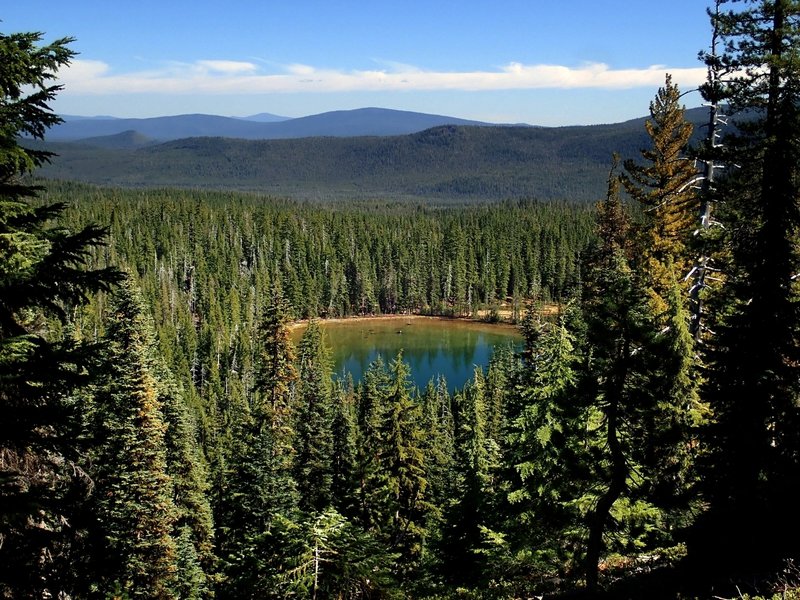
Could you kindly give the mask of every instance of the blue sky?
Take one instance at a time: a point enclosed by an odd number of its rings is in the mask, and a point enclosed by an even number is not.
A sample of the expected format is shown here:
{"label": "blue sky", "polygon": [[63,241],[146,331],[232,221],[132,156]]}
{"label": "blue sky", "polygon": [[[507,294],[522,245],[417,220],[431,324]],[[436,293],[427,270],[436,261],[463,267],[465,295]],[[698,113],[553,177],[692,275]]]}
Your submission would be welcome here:
{"label": "blue sky", "polygon": [[[60,76],[65,88],[53,107],[62,114],[137,117],[191,113],[241,116],[266,112],[292,117],[371,106],[440,114],[494,122],[558,125],[615,122],[644,115],[667,70],[685,91],[701,82],[705,73],[696,55],[710,43],[705,0],[529,0],[391,1],[229,0],[225,2],[170,0],[27,0],[7,3],[0,10],[0,32],[43,31],[47,41],[66,35],[78,38],[72,47],[81,54]],[[684,98],[687,106],[700,105],[699,96],[690,93]]]}

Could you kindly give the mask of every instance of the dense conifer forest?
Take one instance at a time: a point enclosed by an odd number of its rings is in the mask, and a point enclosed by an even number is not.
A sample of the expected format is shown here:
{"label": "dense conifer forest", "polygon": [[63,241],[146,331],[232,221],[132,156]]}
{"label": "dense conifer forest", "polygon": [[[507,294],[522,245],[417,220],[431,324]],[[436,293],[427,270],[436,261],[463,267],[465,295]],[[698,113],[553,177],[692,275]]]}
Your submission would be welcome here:
{"label": "dense conifer forest", "polygon": [[[46,43],[38,33],[0,34],[0,405],[0,598],[524,598],[535,597],[712,598],[799,597],[800,521],[794,500],[800,477],[800,407],[797,298],[800,140],[800,5],[790,0],[719,1],[710,13],[712,45],[701,57],[709,71],[702,93],[710,106],[704,144],[694,145],[679,91],[668,75],[650,105],[646,144],[637,156],[609,156],[607,195],[594,206],[517,200],[465,206],[358,200],[321,204],[243,193],[155,188],[129,190],[35,180],[36,170],[51,158],[46,150],[20,147],[20,134],[40,139],[58,119],[48,108],[60,89],[52,78],[74,55],[71,38]],[[317,319],[396,313],[495,318],[506,308],[525,336],[523,351],[501,350],[454,394],[441,378],[417,390],[402,355],[372,363],[360,383],[332,378],[328,341]],[[296,347],[288,334],[296,319],[311,320]],[[535,307],[555,302],[559,312],[545,319]]]}

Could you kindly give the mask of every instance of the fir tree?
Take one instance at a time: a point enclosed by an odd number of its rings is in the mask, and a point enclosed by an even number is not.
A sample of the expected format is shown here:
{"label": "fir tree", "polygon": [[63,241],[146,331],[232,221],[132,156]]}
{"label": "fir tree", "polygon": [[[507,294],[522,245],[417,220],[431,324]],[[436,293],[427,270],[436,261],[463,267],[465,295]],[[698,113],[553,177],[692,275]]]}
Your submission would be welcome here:
{"label": "fir tree", "polygon": [[[674,545],[670,532],[677,523],[686,524],[689,467],[686,454],[704,412],[697,398],[694,360],[683,298],[677,288],[673,267],[682,255],[680,220],[689,215],[686,196],[680,196],[690,177],[689,169],[680,170],[680,151],[690,130],[682,125],[682,112],[676,111],[677,89],[668,82],[658,93],[652,112],[657,125],[648,127],[654,142],[652,170],[637,170],[626,164],[629,173],[650,174],[654,179],[650,193],[634,190],[633,195],[652,209],[637,236],[631,236],[612,168],[607,199],[598,209],[598,244],[590,255],[582,298],[582,311],[585,321],[585,344],[581,391],[587,411],[587,424],[595,451],[588,478],[596,480],[593,507],[586,516],[586,582],[590,591],[598,588],[598,563],[605,550],[611,550],[609,530],[613,528],[615,549],[623,553]],[[631,178],[622,178],[630,191]],[[661,162],[668,155],[668,165]]]}
{"label": "fir tree", "polygon": [[520,373],[517,389],[510,399],[505,442],[509,465],[513,472],[508,474],[510,492],[507,518],[524,523],[525,528],[517,532],[510,528],[508,542],[514,551],[524,550],[525,562],[540,575],[562,570],[565,574],[576,568],[580,558],[580,514],[577,501],[585,494],[587,475],[586,437],[585,430],[586,412],[577,393],[579,374],[575,339],[563,317],[559,323],[546,327],[540,324],[538,333],[533,333],[533,323],[529,321],[525,360]]}
{"label": "fir tree", "polygon": [[298,376],[294,365],[295,357],[294,349],[289,337],[288,322],[290,317],[289,308],[279,284],[274,283],[271,298],[265,309],[258,331],[258,350],[257,361],[258,367],[255,385],[257,399],[253,411],[257,418],[266,420],[279,436],[289,433],[291,428],[291,389]]}
{"label": "fir tree", "polygon": [[73,516],[84,501],[89,488],[83,449],[79,443],[81,403],[75,392],[88,382],[86,368],[97,357],[98,348],[71,340],[62,330],[75,306],[84,305],[95,292],[108,289],[120,278],[115,269],[89,269],[94,250],[105,243],[106,230],[91,225],[74,232],[53,223],[63,215],[64,204],[35,205],[32,201],[42,189],[29,184],[28,176],[52,156],[49,152],[24,148],[17,142],[22,135],[42,139],[47,128],[61,121],[48,106],[62,86],[51,85],[59,69],[67,65],[74,55],[69,37],[42,46],[40,33],[0,34],[0,181],[0,405],[3,415],[0,433],[0,596],[31,597],[67,595],[85,583],[82,574],[74,572],[77,560],[73,553],[78,535]]}
{"label": "fir tree", "polygon": [[295,442],[296,456],[294,466],[294,475],[300,497],[300,508],[306,511],[319,512],[331,506],[333,477],[333,437],[332,428],[333,408],[331,404],[331,375],[328,354],[323,341],[323,334],[318,322],[312,321],[304,333],[298,348],[298,379],[296,391],[298,408],[295,429]]}
{"label": "fir tree", "polygon": [[697,202],[693,185],[699,178],[693,162],[686,154],[693,127],[684,117],[684,109],[679,105],[680,91],[672,82],[671,76],[667,75],[664,87],[660,88],[650,107],[651,118],[645,125],[653,147],[641,151],[646,163],[642,165],[630,160],[624,162],[625,172],[621,178],[626,190],[641,206],[644,214],[637,247],[641,253],[639,261],[648,272],[648,282],[652,289],[654,309],[659,312],[666,311],[666,300],[673,278],[683,278],[689,271],[689,258],[686,246],[688,237],[696,222]]}
{"label": "fir tree", "polygon": [[209,499],[208,473],[202,453],[197,440],[197,426],[186,405],[182,390],[177,386],[171,373],[162,365],[156,365],[156,373],[160,389],[159,398],[167,428],[165,437],[167,465],[167,471],[172,480],[177,516],[172,535],[176,542],[177,561],[176,592],[181,599],[199,599],[213,596],[213,586],[217,563],[214,551],[214,525]]}
{"label": "fir tree", "polygon": [[221,530],[220,553],[226,578],[220,590],[220,596],[227,598],[267,596],[267,592],[277,594],[276,579],[280,565],[280,547],[290,541],[282,536],[291,535],[297,515],[298,499],[296,482],[292,476],[294,431],[293,426],[293,387],[297,377],[294,361],[294,352],[287,328],[288,308],[279,287],[274,286],[272,299],[259,326],[259,350],[256,359],[258,369],[255,382],[254,405],[250,411],[240,415],[235,428],[236,443],[217,513]]}
{"label": "fir tree", "polygon": [[391,363],[391,380],[387,402],[387,410],[382,427],[382,449],[380,457],[380,464],[385,473],[386,499],[383,509],[385,529],[391,548],[401,553],[402,569],[411,569],[421,556],[426,535],[425,525],[426,513],[430,510],[425,473],[423,445],[423,432],[421,428],[421,411],[419,405],[412,399],[408,381],[409,370],[400,353]]}
{"label": "fir tree", "polygon": [[302,536],[294,536],[299,541],[286,549],[287,564],[279,583],[282,597],[297,596],[314,600],[318,598],[390,598],[399,597],[396,581],[390,570],[398,555],[389,553],[384,546],[371,534],[356,527],[333,509],[328,509],[301,524]]}
{"label": "fir tree", "polygon": [[800,414],[798,410],[798,327],[799,319],[795,280],[798,269],[797,234],[800,219],[798,166],[800,162],[800,75],[796,54],[800,41],[800,6],[792,0],[751,1],[715,16],[725,48],[720,60],[734,72],[724,91],[724,98],[739,117],[737,123],[741,136],[726,138],[726,162],[739,166],[718,184],[720,197],[724,198],[731,260],[725,274],[726,319],[712,327],[718,334],[710,341],[710,366],[705,393],[716,416],[708,437],[712,451],[704,476],[711,509],[703,528],[699,529],[695,557],[713,557],[720,568],[775,566],[780,559],[797,555],[795,540],[800,533],[800,522],[792,501],[797,484],[800,461]]}
{"label": "fir tree", "polygon": [[359,387],[357,464],[358,490],[358,509],[360,522],[364,529],[382,531],[386,519],[380,508],[385,488],[385,474],[382,468],[382,455],[384,443],[383,423],[386,417],[390,380],[383,361],[380,355],[369,366]]}
{"label": "fir tree", "polygon": [[500,448],[496,440],[490,437],[486,401],[486,384],[482,370],[476,367],[472,381],[455,398],[457,409],[456,463],[457,483],[451,489],[451,502],[446,514],[443,548],[450,572],[450,579],[460,583],[475,584],[483,575],[484,558],[479,552],[482,540],[482,530],[493,522],[500,462]]}
{"label": "fir tree", "polygon": [[355,393],[351,377],[348,383],[344,388],[337,382],[332,393],[333,403],[333,413],[331,425],[332,441],[332,479],[331,490],[334,508],[341,514],[350,519],[355,519],[357,515],[357,498],[358,482],[357,443],[358,429],[357,425]]}
{"label": "fir tree", "polygon": [[[435,383],[430,380],[422,396],[423,428],[429,433],[425,438],[425,448],[426,477],[432,504],[441,511],[453,500],[455,472],[455,427],[451,396],[448,392],[446,380],[440,376]],[[437,520],[442,516],[432,513],[432,517]]]}
{"label": "fir tree", "polygon": [[103,440],[98,451],[98,463],[96,505],[99,527],[102,574],[99,586],[104,593],[120,590],[131,597],[152,598],[175,598],[177,567],[176,545],[173,533],[178,513],[174,500],[173,481],[167,471],[166,425],[154,371],[152,326],[146,318],[140,301],[130,286],[126,285],[116,296],[113,313],[107,331],[106,378],[94,395],[96,439]]}
{"label": "fir tree", "polygon": [[597,448],[602,452],[592,462],[592,477],[598,484],[594,506],[585,519],[588,530],[586,542],[586,586],[593,591],[597,590],[599,561],[606,546],[607,533],[612,522],[620,523],[620,516],[612,514],[619,500],[634,496],[641,482],[633,478],[634,456],[640,442],[634,434],[637,425],[652,411],[654,400],[650,383],[653,356],[652,349],[655,325],[642,288],[624,257],[619,252],[606,262],[596,266],[589,278],[590,286],[586,291],[584,312],[587,322],[587,343],[591,349],[591,370],[585,391],[589,421]]}
{"label": "fir tree", "polygon": [[294,348],[289,337],[288,323],[289,309],[278,284],[274,284],[271,303],[266,307],[263,318],[259,326],[258,353],[256,358],[257,370],[255,385],[255,404],[252,408],[254,435],[261,440],[262,451],[269,450],[271,467],[269,472],[276,480],[272,486],[276,496],[272,498],[273,508],[279,511],[290,510],[295,506],[296,483],[291,474],[294,457],[294,413],[295,409],[294,384],[297,380]]}

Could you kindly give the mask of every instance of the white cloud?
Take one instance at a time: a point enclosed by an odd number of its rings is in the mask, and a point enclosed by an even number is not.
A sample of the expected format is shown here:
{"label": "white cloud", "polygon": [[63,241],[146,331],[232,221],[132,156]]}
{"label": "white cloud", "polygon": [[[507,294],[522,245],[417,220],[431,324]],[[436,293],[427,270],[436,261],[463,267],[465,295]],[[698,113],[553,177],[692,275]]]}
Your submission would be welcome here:
{"label": "white cloud", "polygon": [[68,85],[77,84],[81,82],[95,80],[103,77],[110,71],[110,67],[105,63],[101,61],[91,60],[75,60],[71,62],[70,66],[59,73],[59,78],[61,82]]}
{"label": "white cloud", "polygon": [[110,66],[100,61],[77,60],[60,75],[68,93],[85,94],[155,93],[188,94],[320,92],[458,90],[469,91],[539,89],[628,89],[640,87],[656,87],[663,84],[665,72],[671,72],[674,81],[686,89],[698,86],[705,78],[705,68],[671,68],[658,64],[646,68],[614,69],[603,63],[589,63],[576,67],[556,65],[529,65],[513,62],[494,70],[458,72],[427,71],[410,65],[392,62],[387,70],[346,70],[318,69],[312,66],[299,64],[285,65],[281,73],[263,73],[255,63],[223,60],[204,60],[193,63],[172,63],[156,70],[122,73],[114,73]]}
{"label": "white cloud", "polygon": [[292,64],[286,66],[285,70],[292,74],[305,76],[313,74],[315,70],[314,67],[306,65],[300,64]]}
{"label": "white cloud", "polygon": [[225,73],[244,73],[257,71],[258,67],[254,64],[250,62],[233,61],[225,60],[199,60],[196,64],[200,67],[212,72]]}

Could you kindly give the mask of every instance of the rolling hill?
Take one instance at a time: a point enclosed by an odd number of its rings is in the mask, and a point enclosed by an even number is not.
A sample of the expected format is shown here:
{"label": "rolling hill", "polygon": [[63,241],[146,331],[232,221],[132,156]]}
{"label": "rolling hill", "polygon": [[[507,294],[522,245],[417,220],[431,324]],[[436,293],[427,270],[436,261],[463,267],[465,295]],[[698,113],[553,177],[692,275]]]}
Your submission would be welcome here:
{"label": "rolling hill", "polygon": [[[643,118],[617,124],[550,128],[536,127],[442,125],[407,135],[347,137],[307,137],[295,139],[251,140],[216,137],[195,137],[156,143],[131,132],[70,143],[49,142],[46,147],[60,155],[51,164],[38,171],[41,176],[117,186],[170,186],[249,190],[303,198],[380,197],[468,201],[526,197],[547,200],[595,201],[603,197],[612,153],[617,152],[624,158],[637,158],[639,149],[648,145]],[[706,112],[702,109],[687,111],[689,118],[699,124],[705,122]]]}
{"label": "rolling hill", "polygon": [[355,110],[335,111],[292,119],[280,117],[266,113],[240,118],[195,114],[136,119],[102,118],[71,118],[49,130],[47,138],[52,141],[72,141],[120,134],[126,131],[133,131],[157,141],[167,141],[191,137],[225,137],[243,139],[280,139],[322,136],[350,137],[357,136],[380,136],[410,134],[441,125],[486,125],[484,123],[445,116],[377,108],[364,108]]}

